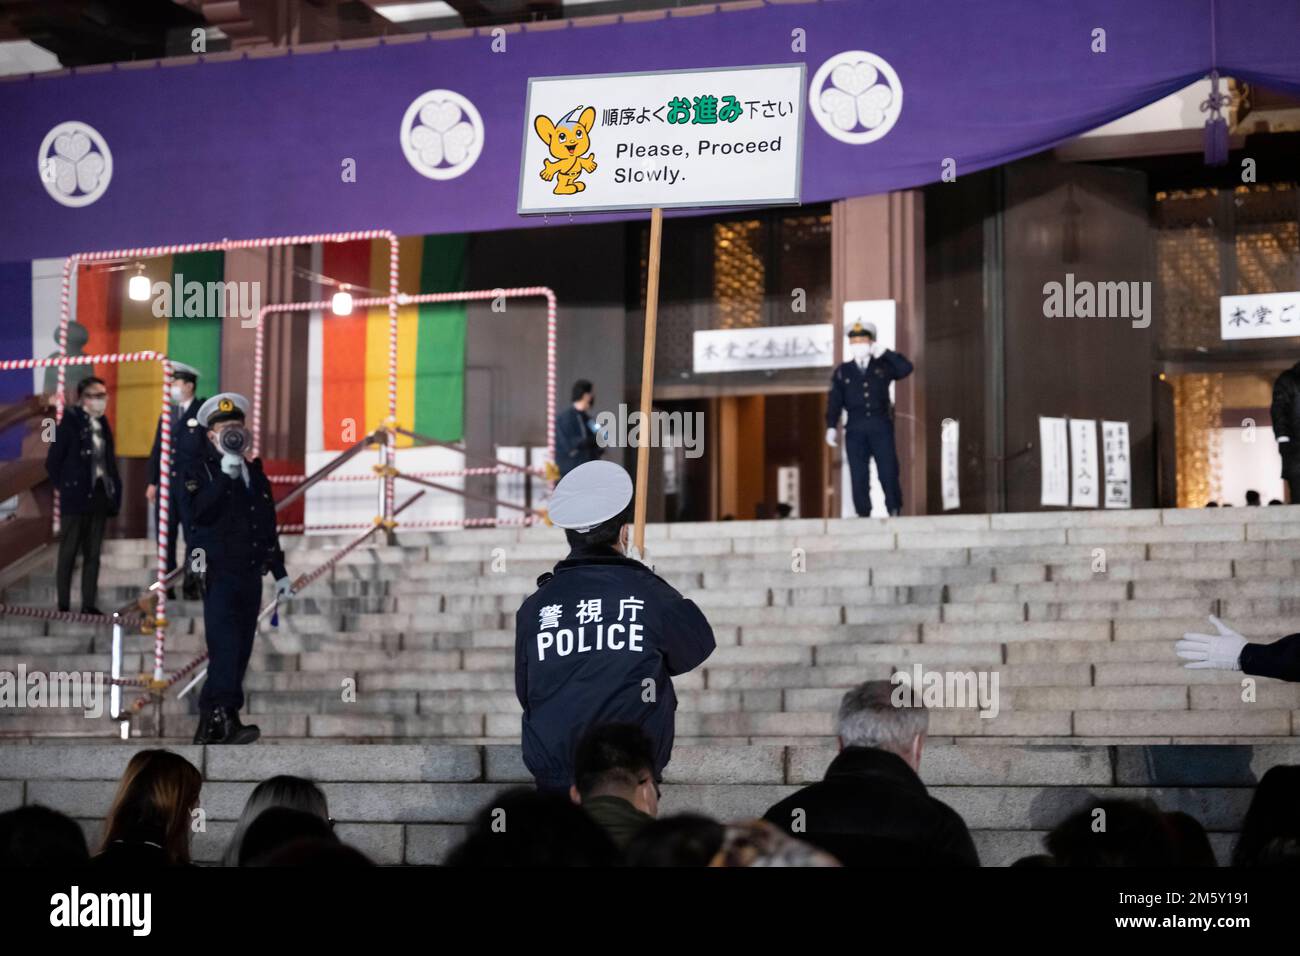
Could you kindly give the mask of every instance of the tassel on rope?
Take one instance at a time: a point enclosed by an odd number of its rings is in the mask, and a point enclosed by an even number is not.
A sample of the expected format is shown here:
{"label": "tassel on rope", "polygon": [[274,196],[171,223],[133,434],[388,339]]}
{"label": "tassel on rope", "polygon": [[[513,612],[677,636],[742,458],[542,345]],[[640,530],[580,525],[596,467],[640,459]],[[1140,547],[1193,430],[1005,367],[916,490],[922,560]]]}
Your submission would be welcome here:
{"label": "tassel on rope", "polygon": [[1211,91],[1207,99],[1200,104],[1200,111],[1210,113],[1204,128],[1204,161],[1207,166],[1221,166],[1227,164],[1229,149],[1229,137],[1226,119],[1222,115],[1221,110],[1231,104],[1231,95],[1220,91],[1220,78],[1216,69],[1210,73],[1211,83]]}

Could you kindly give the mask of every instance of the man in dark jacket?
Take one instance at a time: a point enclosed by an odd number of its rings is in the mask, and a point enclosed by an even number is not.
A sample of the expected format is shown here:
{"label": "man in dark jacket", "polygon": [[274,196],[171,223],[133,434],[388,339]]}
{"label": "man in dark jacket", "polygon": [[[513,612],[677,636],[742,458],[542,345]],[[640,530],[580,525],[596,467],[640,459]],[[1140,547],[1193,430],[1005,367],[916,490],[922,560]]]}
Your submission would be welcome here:
{"label": "man in dark jacket", "polygon": [[659,779],[672,754],[676,701],[671,678],[697,668],[715,649],[713,631],[699,608],[638,561],[626,557],[628,508],[633,490],[629,474],[616,463],[597,461],[581,465],[559,482],[550,501],[549,516],[553,524],[565,529],[571,554],[538,580],[538,589],[521,605],[516,618],[516,693],[522,708],[522,755],[539,788],[567,794],[574,781],[574,750],[584,731],[600,722],[629,722],[639,725],[654,743],[654,776]]}
{"label": "man in dark jacket", "polygon": [[[206,430],[198,423],[197,414],[205,400],[195,394],[199,372],[191,366],[173,361],[171,392],[171,469],[167,555],[167,570],[169,575],[177,566],[178,529],[184,527],[187,547],[191,547],[191,530],[187,515],[183,513],[187,503],[181,492],[181,477],[185,472],[187,459],[200,451],[206,438]],[[149,477],[145,496],[152,505],[158,500],[157,490],[160,482],[161,442],[161,423],[160,419],[149,459]],[[201,597],[198,581],[190,562],[186,560],[183,591],[186,600],[197,600]],[[169,588],[167,597],[174,598],[173,590]]]}
{"label": "man in dark jacket", "polygon": [[241,744],[254,742],[261,733],[255,725],[242,725],[238,713],[244,702],[242,683],[253,648],[261,606],[262,578],[269,571],[276,580],[276,600],[287,600],[293,592],[278,539],[274,499],[260,459],[251,457],[251,438],[243,428],[248,402],[241,394],[223,393],[206,400],[197,416],[208,437],[199,451],[188,458],[183,485],[194,535],[193,545],[201,552],[204,581],[204,635],[209,656],[207,677],[199,697],[200,721],[194,744]]}
{"label": "man in dark jacket", "polygon": [[605,451],[598,443],[595,425],[589,414],[594,402],[594,390],[591,382],[581,378],[572,386],[572,405],[557,415],[555,426],[556,464],[562,477],[581,464],[601,458]]}
{"label": "man in dark jacket", "polygon": [[841,751],[830,765],[823,781],[804,788],[770,808],[763,818],[785,831],[827,851],[847,866],[979,866],[978,856],[966,824],[952,808],[930,796],[917,774],[928,726],[928,712],[921,706],[896,706],[893,702],[894,685],[888,680],[868,681],[845,694],[839,711],[838,726]]}
{"label": "man in dark jacket", "polygon": [[850,359],[836,368],[829,388],[826,416],[826,443],[832,447],[837,446],[837,430],[842,412],[846,412],[845,449],[850,469],[853,502],[857,516],[868,517],[871,513],[870,460],[874,458],[888,513],[892,515],[901,515],[902,493],[893,422],[893,404],[890,393],[891,383],[911,375],[914,366],[906,357],[879,344],[876,340],[876,327],[869,323],[856,323],[848,332]]}
{"label": "man in dark jacket", "polygon": [[655,778],[654,744],[638,725],[627,723],[610,723],[592,726],[579,742],[575,754],[575,782],[569,794],[605,832],[620,850],[626,850],[629,843],[647,824],[654,822],[658,811],[659,786]]}
{"label": "man in dark jacket", "polygon": [[77,387],[78,403],[66,408],[47,454],[46,473],[59,493],[62,529],[57,565],[57,590],[59,611],[70,611],[71,580],[77,553],[82,555],[82,613],[100,614],[96,602],[100,557],[106,522],[120,511],[121,487],[115,456],[113,433],[105,414],[109,394],[103,380],[91,375],[80,380]]}
{"label": "man in dark jacket", "polygon": [[1282,459],[1282,478],[1288,483],[1290,504],[1300,504],[1300,362],[1281,373],[1275,381],[1271,409],[1272,426]]}

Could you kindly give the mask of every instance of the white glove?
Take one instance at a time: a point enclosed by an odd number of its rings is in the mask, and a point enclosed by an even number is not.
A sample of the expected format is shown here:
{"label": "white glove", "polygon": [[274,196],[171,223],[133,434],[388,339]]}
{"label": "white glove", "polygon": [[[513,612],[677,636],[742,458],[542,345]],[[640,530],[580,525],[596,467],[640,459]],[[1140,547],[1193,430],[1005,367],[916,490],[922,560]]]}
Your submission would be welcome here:
{"label": "white glove", "polygon": [[1208,618],[1218,631],[1217,635],[1187,632],[1183,636],[1183,640],[1177,642],[1175,648],[1178,657],[1188,661],[1184,666],[1190,669],[1212,668],[1219,669],[1240,670],[1239,656],[1248,642],[1245,638],[1225,625],[1216,617],[1212,615]]}
{"label": "white glove", "polygon": [[1290,440],[1289,436],[1279,436],[1276,440],[1278,444],[1284,443],[1288,443]]}
{"label": "white glove", "polygon": [[833,427],[827,429],[825,440],[827,445],[833,448],[838,446],[837,429]]}
{"label": "white glove", "polygon": [[291,597],[293,592],[292,581],[287,575],[278,579],[275,583],[275,597],[277,601],[284,601]]}
{"label": "white glove", "polygon": [[237,479],[241,477],[242,473],[241,467],[243,459],[238,455],[227,452],[222,454],[221,467],[222,471],[232,478]]}
{"label": "white glove", "polygon": [[871,353],[872,357],[878,359],[888,350],[879,342],[873,342],[871,346]]}

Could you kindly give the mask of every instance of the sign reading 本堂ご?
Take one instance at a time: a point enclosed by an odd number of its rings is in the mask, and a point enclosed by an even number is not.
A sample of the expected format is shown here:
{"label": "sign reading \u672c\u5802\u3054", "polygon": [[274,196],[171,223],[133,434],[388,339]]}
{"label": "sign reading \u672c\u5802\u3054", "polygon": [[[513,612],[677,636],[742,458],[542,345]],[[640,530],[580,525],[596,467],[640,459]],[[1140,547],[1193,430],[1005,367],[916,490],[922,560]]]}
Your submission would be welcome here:
{"label": "sign reading \u672c\u5802\u3054", "polygon": [[803,63],[715,69],[529,78],[518,204],[519,214],[549,214],[647,208],[797,204],[800,200],[805,71]]}
{"label": "sign reading \u672c\u5802\u3054", "polygon": [[770,326],[723,330],[696,330],[693,334],[693,371],[697,373],[729,372],[831,366],[834,358],[834,327],[828,323],[790,326]]}

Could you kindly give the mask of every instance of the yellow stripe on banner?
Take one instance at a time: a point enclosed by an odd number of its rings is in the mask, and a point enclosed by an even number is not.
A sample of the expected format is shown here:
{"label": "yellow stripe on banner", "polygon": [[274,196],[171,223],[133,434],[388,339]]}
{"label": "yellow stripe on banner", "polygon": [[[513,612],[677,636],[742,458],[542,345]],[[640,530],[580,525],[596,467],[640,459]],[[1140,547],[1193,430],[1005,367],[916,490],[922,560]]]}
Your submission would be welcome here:
{"label": "yellow stripe on banner", "polygon": [[[367,311],[365,370],[365,405],[368,430],[374,430],[388,415],[388,375],[389,319],[387,306],[381,306]],[[407,429],[413,425],[415,404],[415,379],[418,333],[418,306],[408,306],[398,310],[398,360],[397,411],[398,423]],[[400,267],[399,290],[413,294],[418,293],[423,237],[399,238]],[[387,294],[389,279],[389,243],[385,240],[372,240],[369,287],[378,295]],[[412,443],[409,439],[399,439],[398,447],[410,447]]]}
{"label": "yellow stripe on banner", "polygon": [[[119,363],[116,393],[109,398],[116,408],[115,437],[117,455],[124,457],[146,457],[150,454],[160,413],[162,375],[161,364],[152,362]],[[121,297],[121,314],[118,350],[125,353],[141,350],[151,350],[166,354],[168,342],[168,318],[155,316],[153,294],[148,301],[132,301],[124,292]],[[169,292],[173,281],[173,263],[171,255],[145,260],[145,274],[152,284],[159,281],[166,282]],[[125,283],[134,272],[133,268],[112,274],[110,280]],[[175,300],[168,298],[169,305]]]}

